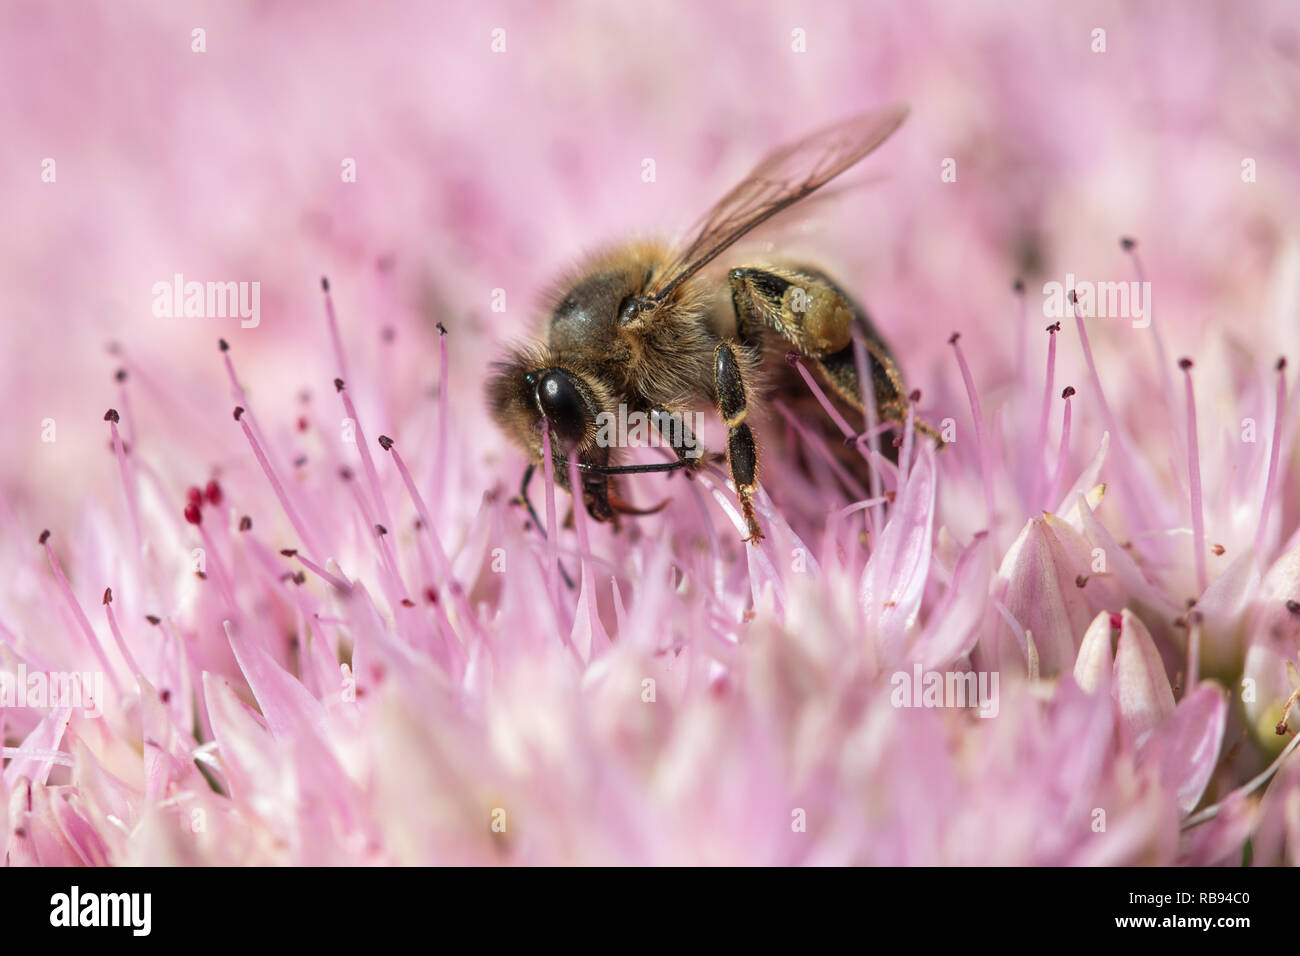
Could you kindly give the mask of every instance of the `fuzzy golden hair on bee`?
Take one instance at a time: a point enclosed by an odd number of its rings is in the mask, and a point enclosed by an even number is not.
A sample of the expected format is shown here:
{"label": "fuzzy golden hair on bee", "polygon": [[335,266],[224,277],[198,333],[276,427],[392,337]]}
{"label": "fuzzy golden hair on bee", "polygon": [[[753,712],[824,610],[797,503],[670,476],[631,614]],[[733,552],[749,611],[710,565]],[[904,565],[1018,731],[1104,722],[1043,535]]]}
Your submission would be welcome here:
{"label": "fuzzy golden hair on bee", "polygon": [[549,318],[548,339],[550,346],[596,356],[604,378],[634,400],[642,398],[658,406],[673,398],[698,395],[701,377],[708,378],[707,360],[714,343],[709,327],[709,317],[716,301],[716,290],[703,281],[683,283],[669,295],[647,307],[642,300],[670,263],[671,247],[658,240],[635,239],[591,253],[555,283],[545,302]]}
{"label": "fuzzy golden hair on bee", "polygon": [[539,299],[540,314],[547,317],[552,316],[562,303],[577,287],[591,276],[610,274],[625,276],[629,284],[639,283],[647,287],[671,261],[672,251],[671,245],[657,237],[634,237],[617,244],[604,244],[574,259],[569,267],[560,272],[546,287]]}

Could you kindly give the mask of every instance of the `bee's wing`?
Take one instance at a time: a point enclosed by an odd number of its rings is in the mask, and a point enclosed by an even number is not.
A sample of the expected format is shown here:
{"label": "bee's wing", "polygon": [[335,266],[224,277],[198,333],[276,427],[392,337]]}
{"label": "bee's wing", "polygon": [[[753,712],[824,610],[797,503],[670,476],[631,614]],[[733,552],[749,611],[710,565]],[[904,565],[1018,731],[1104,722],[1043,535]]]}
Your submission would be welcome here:
{"label": "bee's wing", "polygon": [[705,215],[695,231],[695,238],[682,248],[645,293],[648,298],[665,299],[682,282],[755,227],[817,190],[880,146],[901,124],[909,111],[900,105],[860,114],[770,152],[739,185],[734,188]]}

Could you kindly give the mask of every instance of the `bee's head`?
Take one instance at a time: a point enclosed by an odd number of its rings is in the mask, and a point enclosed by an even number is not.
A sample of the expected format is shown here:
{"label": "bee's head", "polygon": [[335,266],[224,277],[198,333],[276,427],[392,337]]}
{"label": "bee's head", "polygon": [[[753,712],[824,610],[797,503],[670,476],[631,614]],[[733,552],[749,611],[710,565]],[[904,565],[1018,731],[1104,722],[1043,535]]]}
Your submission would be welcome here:
{"label": "bee's head", "polygon": [[[555,479],[562,487],[569,488],[568,458],[575,458],[582,465],[606,465],[609,461],[609,448],[597,442],[598,417],[606,404],[601,390],[591,377],[574,368],[554,363],[540,364],[535,357],[517,354],[498,366],[487,387],[490,408],[503,431],[536,462],[542,460],[542,423],[549,425],[552,457],[556,462]],[[583,471],[582,476],[584,498],[589,514],[598,521],[609,520],[613,514],[608,498],[608,476],[598,472]]]}

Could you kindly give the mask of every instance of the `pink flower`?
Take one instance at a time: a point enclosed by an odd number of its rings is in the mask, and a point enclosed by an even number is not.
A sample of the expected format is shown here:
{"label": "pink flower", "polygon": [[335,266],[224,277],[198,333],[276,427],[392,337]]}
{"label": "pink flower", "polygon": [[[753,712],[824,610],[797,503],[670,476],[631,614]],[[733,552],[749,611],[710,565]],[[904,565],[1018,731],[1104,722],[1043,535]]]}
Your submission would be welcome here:
{"label": "pink flower", "polygon": [[[8,442],[0,479],[0,853],[10,865],[771,864],[1198,864],[1297,862],[1300,540],[1294,390],[1282,355],[1300,355],[1295,309],[1297,159],[1293,101],[1261,94],[1294,68],[1294,39],[1270,4],[1245,4],[1227,35],[1214,11],[1130,10],[1110,18],[1129,40],[1093,54],[1087,17],[1054,8],[807,10],[799,15],[737,7],[504,11],[505,52],[496,54],[485,14],[413,3],[320,18],[262,6],[209,18],[206,55],[164,10],[95,21],[33,8],[1,40],[6,142],[24,173],[10,197],[3,391]],[[757,508],[768,539],[751,548],[724,467],[625,482],[621,492],[654,515],[596,525],[541,468],[531,484],[537,520],[517,500],[523,464],[480,398],[489,361],[537,329],[536,294],[582,248],[637,231],[678,230],[779,139],[896,96],[911,99],[911,120],[879,153],[742,254],[824,256],[869,310],[906,374],[915,414],[947,435],[942,451],[904,427],[897,461],[840,441],[791,394],[753,416],[763,454]],[[260,282],[260,321],[156,315],[149,291],[180,273],[198,281]],[[1140,315],[1087,315],[1122,283],[1150,281]],[[798,25],[808,49],[785,52]]]}

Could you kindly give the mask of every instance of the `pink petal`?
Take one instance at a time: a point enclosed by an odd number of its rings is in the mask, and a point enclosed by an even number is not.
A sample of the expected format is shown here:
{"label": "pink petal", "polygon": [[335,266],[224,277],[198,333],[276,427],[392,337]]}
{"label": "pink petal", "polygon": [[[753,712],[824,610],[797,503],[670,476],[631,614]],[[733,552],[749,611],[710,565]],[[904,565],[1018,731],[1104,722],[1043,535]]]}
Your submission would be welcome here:
{"label": "pink petal", "polygon": [[1075,583],[1078,576],[1089,572],[1089,551],[1079,534],[1061,519],[1046,514],[1029,520],[1003,560],[993,592],[1020,625],[1030,633],[1038,654],[1040,674],[1045,677],[1055,676],[1073,666],[1077,646],[1093,617],[1082,589]]}
{"label": "pink petal", "polygon": [[31,812],[28,817],[28,824],[41,865],[47,867],[53,866],[64,867],[85,865],[87,862],[68,841],[60,825],[52,803],[50,788],[33,783],[31,794]]}
{"label": "pink petal", "polygon": [[868,619],[877,625],[877,639],[883,661],[890,662],[899,658],[909,631],[917,617],[929,571],[935,492],[935,465],[933,448],[927,443],[922,446],[920,455],[895,503],[895,508],[864,570],[861,587],[861,602]]}
{"label": "pink petal", "polygon": [[[1087,506],[1083,495],[1079,493],[1074,500],[1083,538],[1090,549],[1101,548],[1107,560],[1107,574],[1121,598],[1110,606],[1117,607],[1134,600],[1171,619],[1181,612],[1179,607],[1161,594],[1151,583],[1131,556],[1128,549],[1121,546],[1091,508]],[[1095,579],[1088,584],[1089,589],[1093,588],[1101,579]]]}
{"label": "pink petal", "polygon": [[1052,734],[1055,739],[1067,739],[1072,742],[1070,748],[1055,755],[1054,774],[1059,791],[1066,795],[1077,811],[1090,812],[1087,795],[1095,794],[1113,760],[1114,752],[1114,713],[1109,700],[1094,691],[1088,692],[1068,676],[1058,682],[1056,698],[1050,705],[1053,717]]}
{"label": "pink petal", "polygon": [[1261,581],[1254,605],[1250,637],[1254,643],[1267,643],[1293,655],[1300,647],[1300,615],[1291,611],[1287,602],[1300,598],[1300,546],[1281,556],[1269,569]]}
{"label": "pink petal", "polygon": [[1079,687],[1088,693],[1095,693],[1108,685],[1113,669],[1111,614],[1104,611],[1098,614],[1086,631],[1076,659],[1073,675]]}
{"label": "pink petal", "polygon": [[209,716],[232,797],[238,802],[251,806],[254,811],[275,815],[280,790],[276,785],[283,777],[283,764],[274,739],[259,716],[240,700],[224,680],[206,672],[202,675]]}
{"label": "pink petal", "polygon": [[33,785],[27,777],[19,777],[15,781],[9,793],[8,806],[8,843],[5,863],[9,866],[39,866],[40,862],[34,837],[32,831],[32,823]]}
{"label": "pink petal", "polygon": [[984,618],[992,566],[991,548],[987,534],[980,532],[958,558],[951,584],[927,625],[913,653],[927,670],[941,668],[958,660],[970,652],[979,636],[979,624]]}
{"label": "pink petal", "polygon": [[1164,785],[1175,791],[1179,807],[1183,814],[1190,813],[1199,801],[1216,767],[1227,714],[1226,699],[1224,691],[1215,684],[1203,683],[1184,697],[1169,717],[1154,730],[1138,747],[1138,760],[1140,765],[1154,764]]}
{"label": "pink petal", "polygon": [[[1284,656],[1270,643],[1255,642],[1248,646],[1242,674],[1243,697],[1242,702],[1246,724],[1256,743],[1265,753],[1276,756],[1287,742],[1287,738],[1276,734],[1276,725],[1282,718],[1283,706],[1295,688],[1288,671],[1289,658]],[[1294,706],[1291,711],[1291,720],[1293,724],[1300,719],[1300,706]]]}
{"label": "pink petal", "polygon": [[97,827],[81,814],[79,806],[81,800],[74,790],[71,799],[64,799],[62,794],[51,802],[53,813],[66,842],[86,865],[95,866],[106,866],[110,864],[107,848]]}
{"label": "pink petal", "polygon": [[1071,515],[1071,509],[1077,506],[1077,497],[1080,493],[1085,495],[1097,485],[1102,467],[1107,457],[1110,441],[1110,433],[1104,431],[1098,450],[1063,498],[1055,513],[1067,517]]}
{"label": "pink petal", "polygon": [[1175,703],[1169,681],[1159,654],[1145,625],[1126,608],[1122,613],[1122,621],[1115,659],[1112,693],[1118,712],[1121,735],[1126,744],[1132,745],[1174,711]]}
{"label": "pink petal", "polygon": [[278,737],[292,737],[305,728],[313,728],[323,735],[326,733],[326,713],[320,702],[310,694],[300,682],[286,671],[259,647],[237,633],[237,629],[228,622],[224,622],[228,638],[241,668],[273,733]]}
{"label": "pink petal", "polygon": [[72,713],[72,707],[50,712],[28,735],[19,746],[19,750],[28,751],[33,755],[16,756],[4,770],[3,777],[5,786],[12,789],[19,778],[26,778],[36,783],[44,784],[54,764],[54,759],[43,755],[57,751]]}
{"label": "pink petal", "polygon": [[1254,552],[1248,550],[1233,560],[1223,572],[1210,583],[1195,605],[1195,609],[1202,616],[1200,655],[1200,675],[1231,679],[1240,670],[1244,655],[1248,610],[1255,601],[1260,585],[1260,577]]}
{"label": "pink petal", "polygon": [[590,662],[597,655],[610,647],[610,640],[598,613],[593,576],[589,568],[584,565],[581,575],[580,592],[577,609],[570,638],[583,660]]}
{"label": "pink petal", "polygon": [[1264,792],[1258,808],[1258,822],[1252,838],[1253,860],[1256,865],[1300,865],[1300,753],[1294,751],[1283,762]]}
{"label": "pink petal", "polygon": [[129,827],[133,822],[132,807],[138,803],[141,794],[109,772],[97,761],[90,748],[81,739],[73,739],[71,745],[74,760],[73,777],[77,782],[81,797],[100,819],[101,825],[105,822],[104,818],[111,815]]}
{"label": "pink petal", "polygon": [[[1258,819],[1257,806],[1251,798],[1239,792],[1235,792],[1223,800],[1218,814],[1210,821],[1191,828],[1184,835],[1183,862],[1190,866],[1221,866],[1241,864],[1244,844],[1251,838]],[[1253,849],[1256,859],[1260,858],[1257,836]]]}
{"label": "pink petal", "polygon": [[167,708],[155,690],[143,676],[139,676],[141,730],[146,800],[152,802],[165,798],[189,776],[197,771],[191,762],[177,758],[182,746]]}

